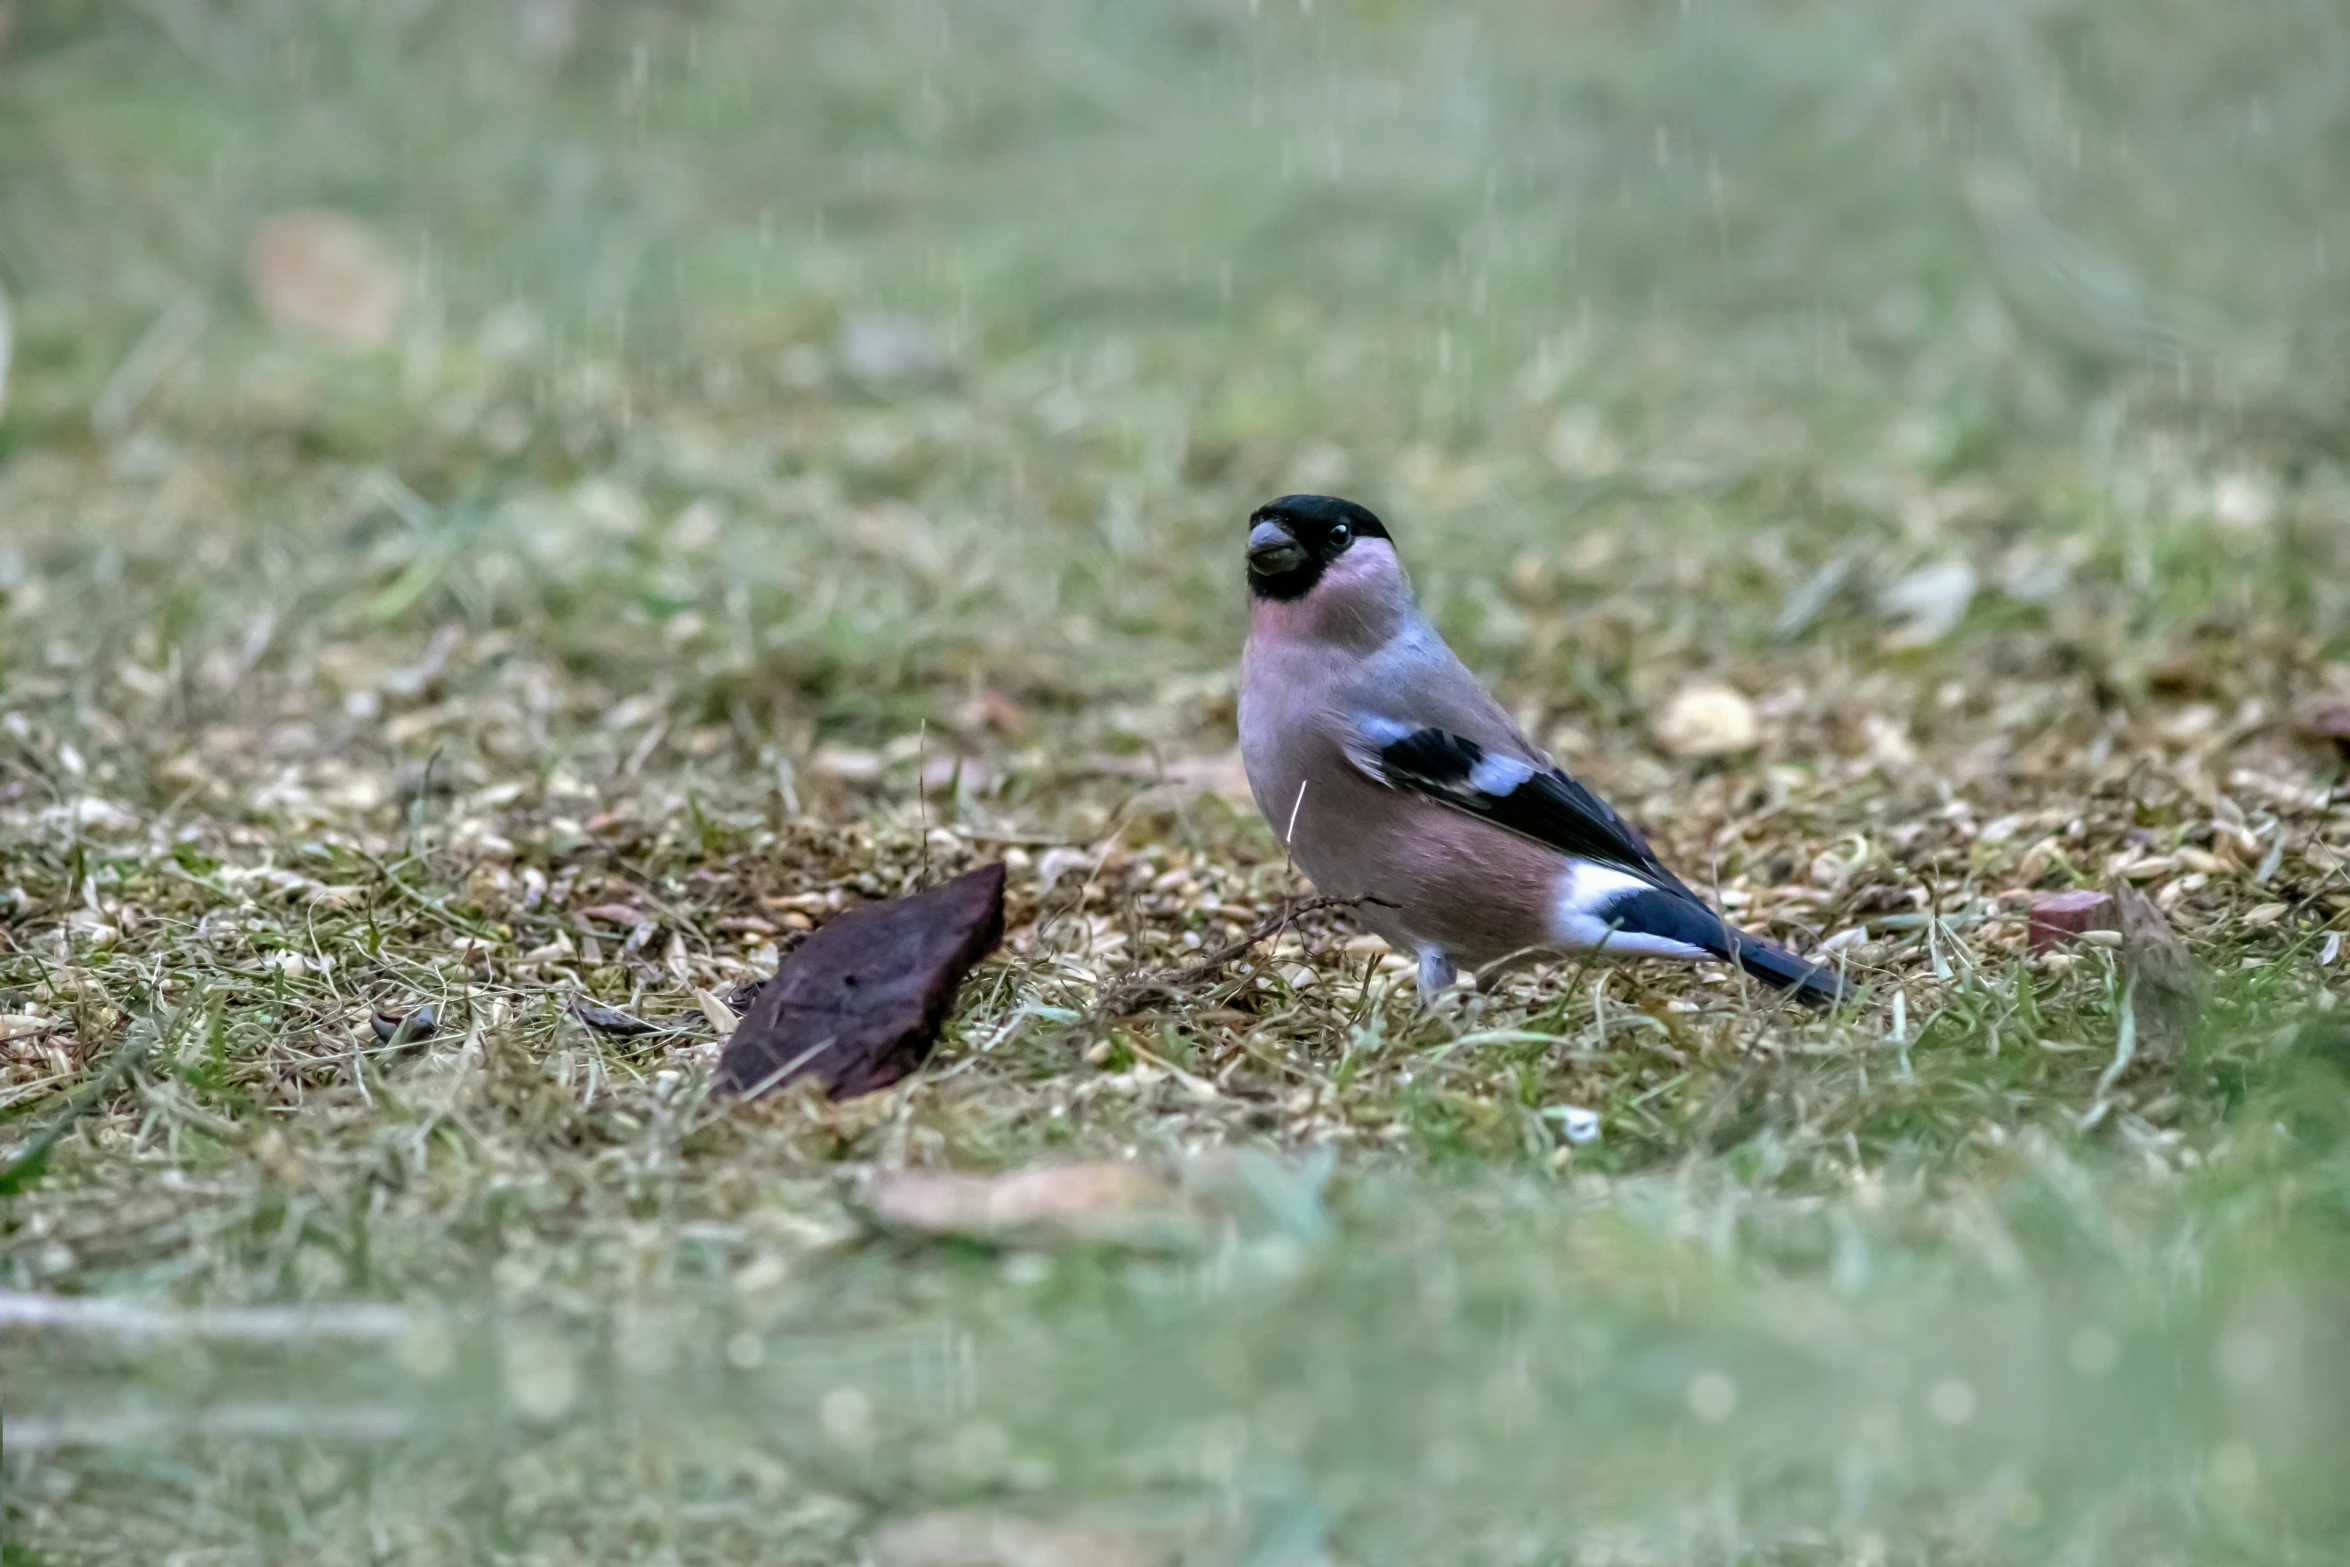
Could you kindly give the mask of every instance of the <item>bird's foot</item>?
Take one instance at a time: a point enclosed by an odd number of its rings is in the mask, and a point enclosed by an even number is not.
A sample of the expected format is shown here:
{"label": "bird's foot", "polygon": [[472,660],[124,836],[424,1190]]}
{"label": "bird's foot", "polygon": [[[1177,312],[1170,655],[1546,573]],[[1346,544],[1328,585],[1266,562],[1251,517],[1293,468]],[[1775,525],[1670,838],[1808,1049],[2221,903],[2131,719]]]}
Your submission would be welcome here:
{"label": "bird's foot", "polygon": [[1417,983],[1419,1006],[1424,1010],[1434,1006],[1438,998],[1453,987],[1458,977],[1457,967],[1441,949],[1431,947],[1421,950],[1418,960]]}

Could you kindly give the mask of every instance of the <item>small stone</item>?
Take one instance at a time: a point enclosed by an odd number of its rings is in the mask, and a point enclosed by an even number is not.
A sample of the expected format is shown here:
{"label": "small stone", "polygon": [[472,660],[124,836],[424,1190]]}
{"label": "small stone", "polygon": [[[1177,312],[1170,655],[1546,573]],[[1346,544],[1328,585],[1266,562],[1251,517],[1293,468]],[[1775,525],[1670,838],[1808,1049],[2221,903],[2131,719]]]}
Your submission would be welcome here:
{"label": "small stone", "polygon": [[906,381],[933,382],[945,380],[952,371],[952,356],[939,334],[919,320],[903,316],[862,315],[844,321],[835,346],[835,357],[842,370],[854,380],[871,384]]}
{"label": "small stone", "polygon": [[2090,889],[2043,895],[2034,899],[2029,919],[2028,946],[2032,953],[2046,953],[2077,943],[2087,932],[2119,930],[2119,914],[2113,897],[2107,893]]}
{"label": "small stone", "polygon": [[1753,749],[1760,740],[1760,722],[1753,704],[1743,694],[1726,685],[1701,683],[1686,687],[1671,700],[1653,725],[1657,743],[1671,755],[1689,758],[1734,754]]}
{"label": "small stone", "polygon": [[1563,1136],[1569,1144],[1580,1146],[1598,1140],[1602,1130],[1601,1117],[1597,1112],[1587,1108],[1564,1104],[1548,1108],[1544,1113],[1556,1119]]}
{"label": "small stone", "polygon": [[412,1010],[404,1016],[377,1009],[370,1014],[370,1029],[381,1044],[396,1048],[416,1045],[432,1037],[438,1028],[437,1006],[428,1003]]}
{"label": "small stone", "polygon": [[2266,527],[2277,515],[2279,498],[2277,485],[2268,475],[2256,471],[2238,470],[2219,475],[2213,483],[2211,501],[2212,518],[2224,528],[2239,531],[2250,531]]}
{"label": "small stone", "polygon": [[871,781],[882,776],[886,766],[885,759],[876,751],[861,748],[827,745],[818,748],[809,761],[809,770],[819,776],[840,781],[857,782]]}
{"label": "small stone", "polygon": [[1977,575],[1971,564],[1961,558],[1923,567],[1888,585],[1880,595],[1880,609],[1897,623],[1885,640],[1891,649],[1918,648],[1937,642],[1957,627],[1964,618],[1977,590]]}
{"label": "small stone", "polygon": [[391,341],[407,298],[408,280],[402,264],[374,229],[340,212],[319,210],[281,213],[265,221],[255,236],[247,260],[248,279],[263,314],[278,326],[302,332],[349,353],[379,349]]}

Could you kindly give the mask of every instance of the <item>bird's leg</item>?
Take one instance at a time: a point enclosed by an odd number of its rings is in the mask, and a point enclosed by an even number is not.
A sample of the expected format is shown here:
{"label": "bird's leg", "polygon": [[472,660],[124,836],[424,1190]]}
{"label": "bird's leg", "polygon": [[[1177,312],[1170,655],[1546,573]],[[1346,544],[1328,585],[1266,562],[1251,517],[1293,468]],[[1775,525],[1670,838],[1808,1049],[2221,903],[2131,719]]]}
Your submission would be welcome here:
{"label": "bird's leg", "polygon": [[1439,994],[1453,986],[1457,978],[1457,967],[1440,947],[1429,946],[1421,949],[1418,956],[1418,987],[1420,1003],[1424,1006],[1432,1005]]}

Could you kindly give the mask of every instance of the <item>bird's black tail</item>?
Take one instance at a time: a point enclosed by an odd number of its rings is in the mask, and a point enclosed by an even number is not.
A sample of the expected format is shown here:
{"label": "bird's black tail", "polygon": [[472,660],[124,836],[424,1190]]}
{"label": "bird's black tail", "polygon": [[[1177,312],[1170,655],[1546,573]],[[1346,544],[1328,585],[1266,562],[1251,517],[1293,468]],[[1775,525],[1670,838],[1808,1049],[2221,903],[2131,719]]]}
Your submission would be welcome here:
{"label": "bird's black tail", "polygon": [[1828,1005],[1841,998],[1845,987],[1836,974],[1774,943],[1738,931],[1695,894],[1684,888],[1645,887],[1616,895],[1600,913],[1615,928],[1628,934],[1660,937],[1738,964],[1747,972],[1777,988],[1792,991],[1799,1000],[1812,1005]]}
{"label": "bird's black tail", "polygon": [[1842,998],[1845,988],[1843,980],[1831,970],[1803,958],[1787,948],[1725,927],[1732,951],[1728,955],[1748,973],[1777,988],[1792,991],[1796,999],[1813,1006],[1831,1005]]}

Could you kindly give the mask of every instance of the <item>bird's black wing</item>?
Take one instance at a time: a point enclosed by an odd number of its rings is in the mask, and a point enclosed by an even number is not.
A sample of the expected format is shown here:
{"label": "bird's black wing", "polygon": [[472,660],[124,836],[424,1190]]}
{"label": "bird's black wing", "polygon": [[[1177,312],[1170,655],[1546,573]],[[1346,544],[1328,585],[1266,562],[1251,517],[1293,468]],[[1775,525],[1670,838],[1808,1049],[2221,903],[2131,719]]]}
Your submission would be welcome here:
{"label": "bird's black wing", "polygon": [[1392,787],[1423,794],[1568,855],[1621,870],[1672,891],[1688,895],[1688,889],[1659,862],[1639,832],[1593,792],[1561,770],[1496,752],[1460,735],[1432,727],[1407,730],[1375,733],[1367,759],[1375,764],[1375,774]]}
{"label": "bird's black wing", "polygon": [[1356,763],[1392,787],[1417,793],[1526,837],[1565,855],[1628,873],[1650,885],[1608,893],[1588,913],[1629,935],[1654,936],[1734,961],[1749,972],[1813,1005],[1832,1003],[1843,993],[1843,982],[1832,972],[1776,944],[1731,928],[1704,900],[1660,863],[1639,833],[1599,797],[1560,769],[1496,751],[1444,729],[1373,719],[1360,726]]}

